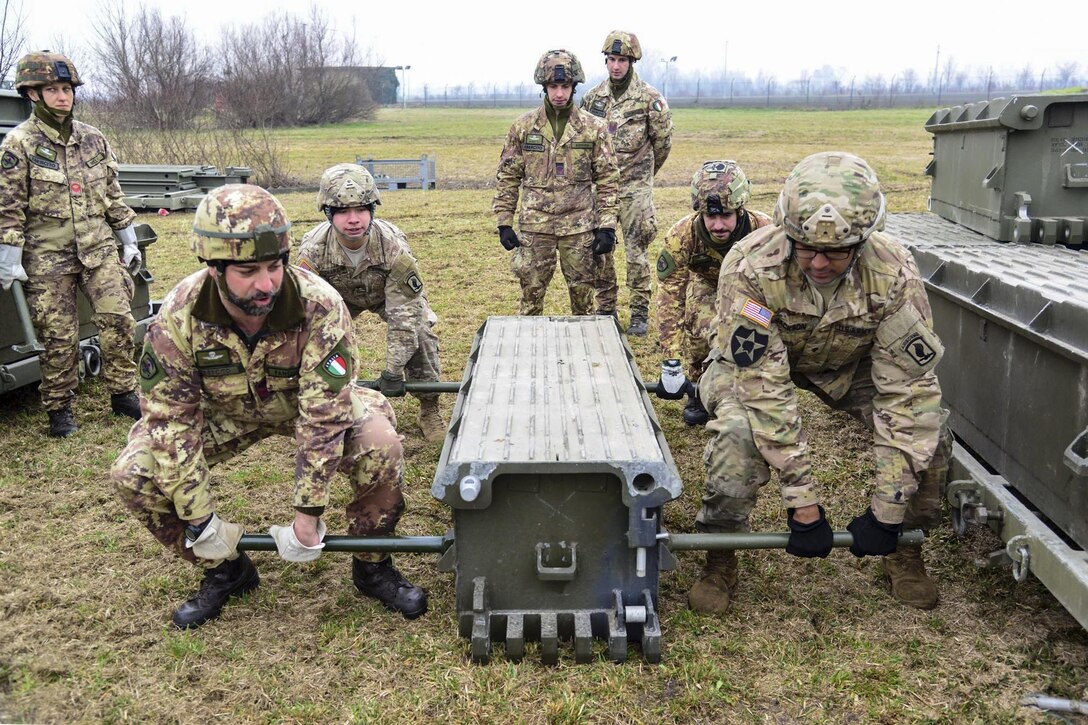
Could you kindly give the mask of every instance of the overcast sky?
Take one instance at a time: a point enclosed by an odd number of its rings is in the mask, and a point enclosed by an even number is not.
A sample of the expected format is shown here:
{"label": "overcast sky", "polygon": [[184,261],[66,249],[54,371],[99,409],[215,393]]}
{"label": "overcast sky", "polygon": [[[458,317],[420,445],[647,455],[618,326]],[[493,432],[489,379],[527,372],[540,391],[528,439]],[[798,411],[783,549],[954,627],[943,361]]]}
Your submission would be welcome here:
{"label": "overcast sky", "polygon": [[[316,4],[347,31],[354,25],[359,43],[387,65],[411,65],[407,81],[413,96],[427,83],[434,94],[444,86],[530,83],[537,58],[549,48],[564,47],[578,55],[590,76],[603,76],[600,48],[609,29],[633,30],[660,69],[659,58],[677,56],[672,73],[720,74],[725,66],[733,73],[774,75],[780,84],[827,65],[860,78],[879,73],[887,80],[910,66],[922,81],[931,78],[939,46],[941,67],[952,57],[957,67],[1010,76],[1029,63],[1036,75],[1063,62],[1078,61],[1080,78],[1088,74],[1088,45],[1085,41],[1085,3],[1071,0],[1017,4],[971,0],[869,0],[746,2],[648,2],[619,0],[545,3],[393,0],[354,3],[331,0],[316,0]],[[92,37],[91,25],[102,9],[102,0],[21,0],[28,18],[32,47],[48,47],[60,39],[75,52]],[[143,0],[168,15],[180,15],[206,40],[215,41],[222,25],[251,23],[275,8],[305,15],[311,3],[244,0]],[[137,8],[141,3],[126,0],[127,8]]]}

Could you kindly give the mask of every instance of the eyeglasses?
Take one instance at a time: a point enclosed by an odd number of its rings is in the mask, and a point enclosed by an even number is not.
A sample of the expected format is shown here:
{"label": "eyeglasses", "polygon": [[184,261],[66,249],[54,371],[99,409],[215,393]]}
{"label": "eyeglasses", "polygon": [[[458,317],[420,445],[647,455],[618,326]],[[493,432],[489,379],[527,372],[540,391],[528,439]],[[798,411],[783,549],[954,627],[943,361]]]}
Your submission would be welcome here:
{"label": "eyeglasses", "polygon": [[793,253],[799,259],[806,260],[811,260],[815,258],[817,254],[822,254],[829,261],[835,262],[848,260],[854,252],[853,248],[825,250],[816,249],[793,242]]}

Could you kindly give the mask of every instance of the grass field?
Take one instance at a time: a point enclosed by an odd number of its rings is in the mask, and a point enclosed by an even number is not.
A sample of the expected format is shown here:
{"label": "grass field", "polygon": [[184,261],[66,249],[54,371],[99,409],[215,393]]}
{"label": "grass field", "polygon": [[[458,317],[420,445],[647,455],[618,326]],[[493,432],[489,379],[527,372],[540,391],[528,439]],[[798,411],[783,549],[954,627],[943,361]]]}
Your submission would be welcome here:
{"label": "grass field", "polygon": [[[856,559],[841,549],[825,560],[799,560],[779,551],[743,553],[736,604],[720,619],[687,610],[685,593],[699,572],[702,554],[679,554],[679,570],[662,575],[663,663],[641,664],[636,650],[622,667],[601,658],[579,666],[566,648],[557,667],[542,667],[531,646],[524,662],[472,666],[457,631],[452,575],[437,572],[434,555],[400,555],[397,564],[430,593],[430,613],[409,623],[353,592],[348,555],[327,554],[312,565],[289,565],[270,552],[253,555],[263,580],[259,591],[229,605],[221,619],[187,634],[170,628],[170,613],[200,582],[196,569],[170,556],[127,515],[109,488],[107,469],[126,439],[127,425],[109,414],[105,389],[93,381],[82,388],[75,410],[83,428],[74,437],[55,442],[44,435],[44,414],[32,389],[0,397],[7,465],[0,469],[0,721],[81,722],[676,722],[1047,722],[1048,717],[1018,704],[1030,692],[1088,700],[1088,636],[1035,579],[1016,585],[1006,570],[977,569],[973,562],[1002,544],[984,529],[957,540],[946,525],[931,535],[926,556],[941,588],[941,604],[930,613],[900,607],[888,596],[877,561]],[[459,379],[474,333],[489,314],[515,314],[519,295],[489,212],[494,169],[512,110],[383,110],[375,123],[284,132],[294,174],[315,181],[323,167],[361,155],[382,158],[437,154],[440,191],[385,193],[379,213],[405,230],[420,262],[439,325],[445,380]],[[769,212],[788,169],[808,153],[837,147],[867,157],[886,184],[891,211],[924,210],[929,139],[921,127],[929,113],[916,110],[829,113],[677,110],[675,144],[656,193],[661,228],[687,212],[689,175],[706,158],[737,158],[755,183],[754,207]],[[212,471],[220,514],[256,533],[291,519],[292,441],[277,437]],[[873,467],[866,432],[843,415],[825,413],[806,396],[804,413],[829,516],[839,530],[866,505]],[[401,534],[440,535],[449,527],[450,513],[429,496],[440,445],[424,443],[413,424],[418,405],[410,398],[395,401],[408,457]],[[691,532],[702,486],[702,454],[708,435],[680,423],[681,403],[654,402],[685,483],[684,495],[664,509],[668,529]],[[157,299],[198,264],[187,247],[191,213],[146,217],[161,237],[148,254]],[[363,374],[376,376],[384,358],[384,328],[374,317],[358,322]],[[312,193],[282,194],[298,236],[320,219]],[[785,530],[776,491],[766,490],[752,522],[756,530]],[[631,341],[645,377],[655,377],[659,359],[653,336]],[[327,518],[331,532],[343,533],[347,485],[339,482]],[[566,313],[566,291],[557,280],[549,292],[546,313]]]}

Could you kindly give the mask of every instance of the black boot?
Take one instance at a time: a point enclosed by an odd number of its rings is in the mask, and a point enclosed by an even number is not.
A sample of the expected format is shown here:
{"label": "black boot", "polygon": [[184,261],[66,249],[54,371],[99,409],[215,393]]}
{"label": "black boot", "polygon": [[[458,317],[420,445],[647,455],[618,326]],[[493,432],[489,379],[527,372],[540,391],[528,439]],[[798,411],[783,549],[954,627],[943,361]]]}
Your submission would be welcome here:
{"label": "black boot", "polygon": [[52,411],[48,411],[49,423],[49,435],[53,437],[66,437],[74,433],[79,429],[73,414],[71,408],[67,406],[61,409]]}
{"label": "black boot", "polygon": [[133,390],[129,392],[111,395],[111,408],[114,414],[127,416],[135,420],[141,419],[141,413],[139,397]]}
{"label": "black boot", "polygon": [[363,594],[379,600],[387,609],[401,613],[407,620],[416,619],[427,612],[427,597],[424,590],[409,583],[394,566],[390,557],[379,563],[366,562],[353,558],[352,581]]}
{"label": "black boot", "polygon": [[688,402],[683,411],[683,419],[688,426],[705,425],[709,418],[708,412],[703,405],[697,396],[690,396]]}
{"label": "black boot", "polygon": [[241,552],[237,559],[225,561],[216,567],[204,571],[204,579],[199,590],[192,597],[177,608],[173,615],[173,623],[180,629],[195,628],[210,620],[218,617],[229,597],[241,595],[259,587],[260,579],[257,570],[245,553]]}
{"label": "black boot", "polygon": [[626,335],[642,337],[647,335],[648,329],[648,311],[640,308],[632,309],[630,324],[626,331]]}

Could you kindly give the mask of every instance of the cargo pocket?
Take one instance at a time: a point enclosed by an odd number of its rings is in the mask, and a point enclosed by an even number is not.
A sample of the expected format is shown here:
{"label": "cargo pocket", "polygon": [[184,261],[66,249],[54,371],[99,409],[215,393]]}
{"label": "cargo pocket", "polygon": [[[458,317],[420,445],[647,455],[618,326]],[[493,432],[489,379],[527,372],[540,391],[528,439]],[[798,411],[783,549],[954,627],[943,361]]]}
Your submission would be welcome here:
{"label": "cargo pocket", "polygon": [[29,166],[30,190],[28,202],[28,210],[30,214],[61,219],[71,219],[71,204],[67,177],[62,171],[44,168],[30,162]]}

